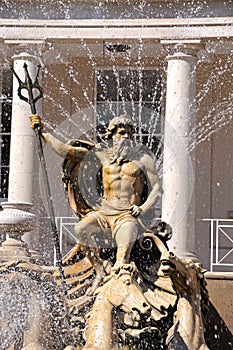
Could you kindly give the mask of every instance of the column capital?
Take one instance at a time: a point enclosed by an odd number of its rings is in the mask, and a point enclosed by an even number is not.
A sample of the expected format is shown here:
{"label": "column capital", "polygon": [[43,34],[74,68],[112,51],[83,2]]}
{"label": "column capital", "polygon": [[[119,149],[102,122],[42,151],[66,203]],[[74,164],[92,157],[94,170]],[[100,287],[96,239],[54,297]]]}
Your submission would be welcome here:
{"label": "column capital", "polygon": [[192,59],[196,60],[198,51],[204,49],[204,46],[201,40],[196,39],[194,40],[161,40],[161,44],[167,47],[168,53],[167,59],[169,60],[174,59]]}
{"label": "column capital", "polygon": [[33,61],[31,62],[35,61],[34,62],[38,61],[39,63],[39,58],[36,56],[30,54],[26,52],[22,52],[22,53],[12,56],[12,59],[13,61],[20,60]]}

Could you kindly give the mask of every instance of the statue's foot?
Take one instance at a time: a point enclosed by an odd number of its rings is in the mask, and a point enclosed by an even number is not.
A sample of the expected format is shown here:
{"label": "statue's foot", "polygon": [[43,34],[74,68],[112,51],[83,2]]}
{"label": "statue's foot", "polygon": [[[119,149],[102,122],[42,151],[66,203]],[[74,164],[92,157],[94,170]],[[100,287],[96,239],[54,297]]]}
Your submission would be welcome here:
{"label": "statue's foot", "polygon": [[136,266],[134,262],[128,263],[116,262],[112,268],[112,272],[118,275],[118,274],[122,275],[123,273],[130,274],[134,274],[137,270]]}
{"label": "statue's foot", "polygon": [[110,274],[104,278],[104,281],[105,283],[111,279],[112,277],[117,278],[125,274],[132,275],[132,276],[138,271],[134,262],[128,263],[116,262],[114,266],[113,266]]}

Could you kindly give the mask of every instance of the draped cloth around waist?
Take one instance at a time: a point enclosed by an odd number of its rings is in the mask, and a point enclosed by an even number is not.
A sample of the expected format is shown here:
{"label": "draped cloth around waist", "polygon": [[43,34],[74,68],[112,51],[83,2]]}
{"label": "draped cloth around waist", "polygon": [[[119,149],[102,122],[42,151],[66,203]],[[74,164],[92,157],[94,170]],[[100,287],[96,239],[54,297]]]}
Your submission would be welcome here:
{"label": "draped cloth around waist", "polygon": [[106,199],[102,198],[101,201],[101,205],[97,207],[96,208],[95,210],[87,214],[88,218],[89,216],[93,216],[97,219],[98,224],[102,230],[105,230],[110,228],[112,231],[112,237],[114,238],[117,230],[122,224],[130,222],[137,222],[137,219],[131,215],[130,206],[126,207],[120,207],[114,206],[109,202]]}

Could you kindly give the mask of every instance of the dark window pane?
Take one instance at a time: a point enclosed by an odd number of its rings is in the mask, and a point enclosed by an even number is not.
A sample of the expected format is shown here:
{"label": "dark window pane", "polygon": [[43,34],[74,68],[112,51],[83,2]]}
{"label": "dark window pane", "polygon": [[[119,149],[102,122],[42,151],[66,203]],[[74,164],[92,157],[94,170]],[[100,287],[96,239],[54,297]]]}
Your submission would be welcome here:
{"label": "dark window pane", "polygon": [[8,189],[9,173],[9,168],[7,167],[1,167],[1,184],[0,197],[3,198],[7,198],[8,196]]}
{"label": "dark window pane", "polygon": [[138,101],[139,99],[139,79],[138,72],[134,70],[121,70],[119,74],[119,101]]}
{"label": "dark window pane", "polygon": [[97,77],[97,101],[117,101],[117,83],[115,75],[114,77],[114,72],[109,70],[103,70],[98,72]]}
{"label": "dark window pane", "polygon": [[8,133],[12,132],[11,131],[11,121],[12,103],[10,102],[3,102],[2,105],[2,109],[1,126],[1,132]]}
{"label": "dark window pane", "polygon": [[7,97],[12,97],[12,93],[13,79],[13,74],[11,70],[3,70],[2,73],[2,94],[6,96]]}
{"label": "dark window pane", "polygon": [[138,109],[138,105],[139,106],[137,102],[131,101],[133,102],[124,102],[126,103],[119,102],[118,105],[118,114],[120,115],[124,114],[128,114],[131,118],[136,126],[138,122],[139,107]]}
{"label": "dark window pane", "polygon": [[[138,135],[137,134],[135,138],[138,143],[141,143],[147,146],[155,156],[158,160],[161,156],[161,151],[162,153],[161,145],[161,141],[158,137],[154,136],[150,137],[147,135],[141,135],[143,136]],[[143,131],[146,132],[146,130]]]}
{"label": "dark window pane", "polygon": [[2,135],[1,140],[1,165],[9,165],[10,149],[10,135]]}
{"label": "dark window pane", "polygon": [[160,101],[161,95],[161,73],[157,71],[145,70],[147,71],[143,71],[142,80],[142,97],[143,101]]}
{"label": "dark window pane", "polygon": [[144,103],[142,104],[141,113],[141,118],[142,128],[143,128],[147,129],[149,133],[161,133],[161,123],[160,110],[160,106],[155,106],[150,103]]}
{"label": "dark window pane", "polygon": [[156,112],[160,113],[161,107],[161,100],[157,101],[151,102],[146,101],[148,102],[142,102],[141,105],[146,108],[149,108],[153,114],[154,113]]}
{"label": "dark window pane", "polygon": [[111,103],[111,102],[109,103],[98,103],[96,107],[96,110],[97,124],[102,124],[104,125],[109,123],[109,121],[117,115],[117,104],[115,103]]}

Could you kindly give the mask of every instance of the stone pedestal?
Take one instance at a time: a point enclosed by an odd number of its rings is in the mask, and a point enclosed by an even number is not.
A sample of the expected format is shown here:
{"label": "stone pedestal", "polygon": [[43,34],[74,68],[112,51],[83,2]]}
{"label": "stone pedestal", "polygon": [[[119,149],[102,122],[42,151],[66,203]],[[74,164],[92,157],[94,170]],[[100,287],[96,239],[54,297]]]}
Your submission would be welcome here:
{"label": "stone pedestal", "polygon": [[172,53],[168,56],[167,85],[166,110],[164,144],[163,183],[164,194],[162,200],[162,219],[171,225],[173,229],[173,236],[169,244],[169,248],[178,256],[182,258],[194,257],[191,253],[195,233],[194,228],[195,210],[193,192],[194,194],[195,172],[195,153],[190,151],[191,142],[194,142],[195,136],[192,132],[195,124],[195,98],[196,72],[197,52],[201,47],[198,43],[194,42],[183,43],[178,42],[176,43],[169,43]]}

